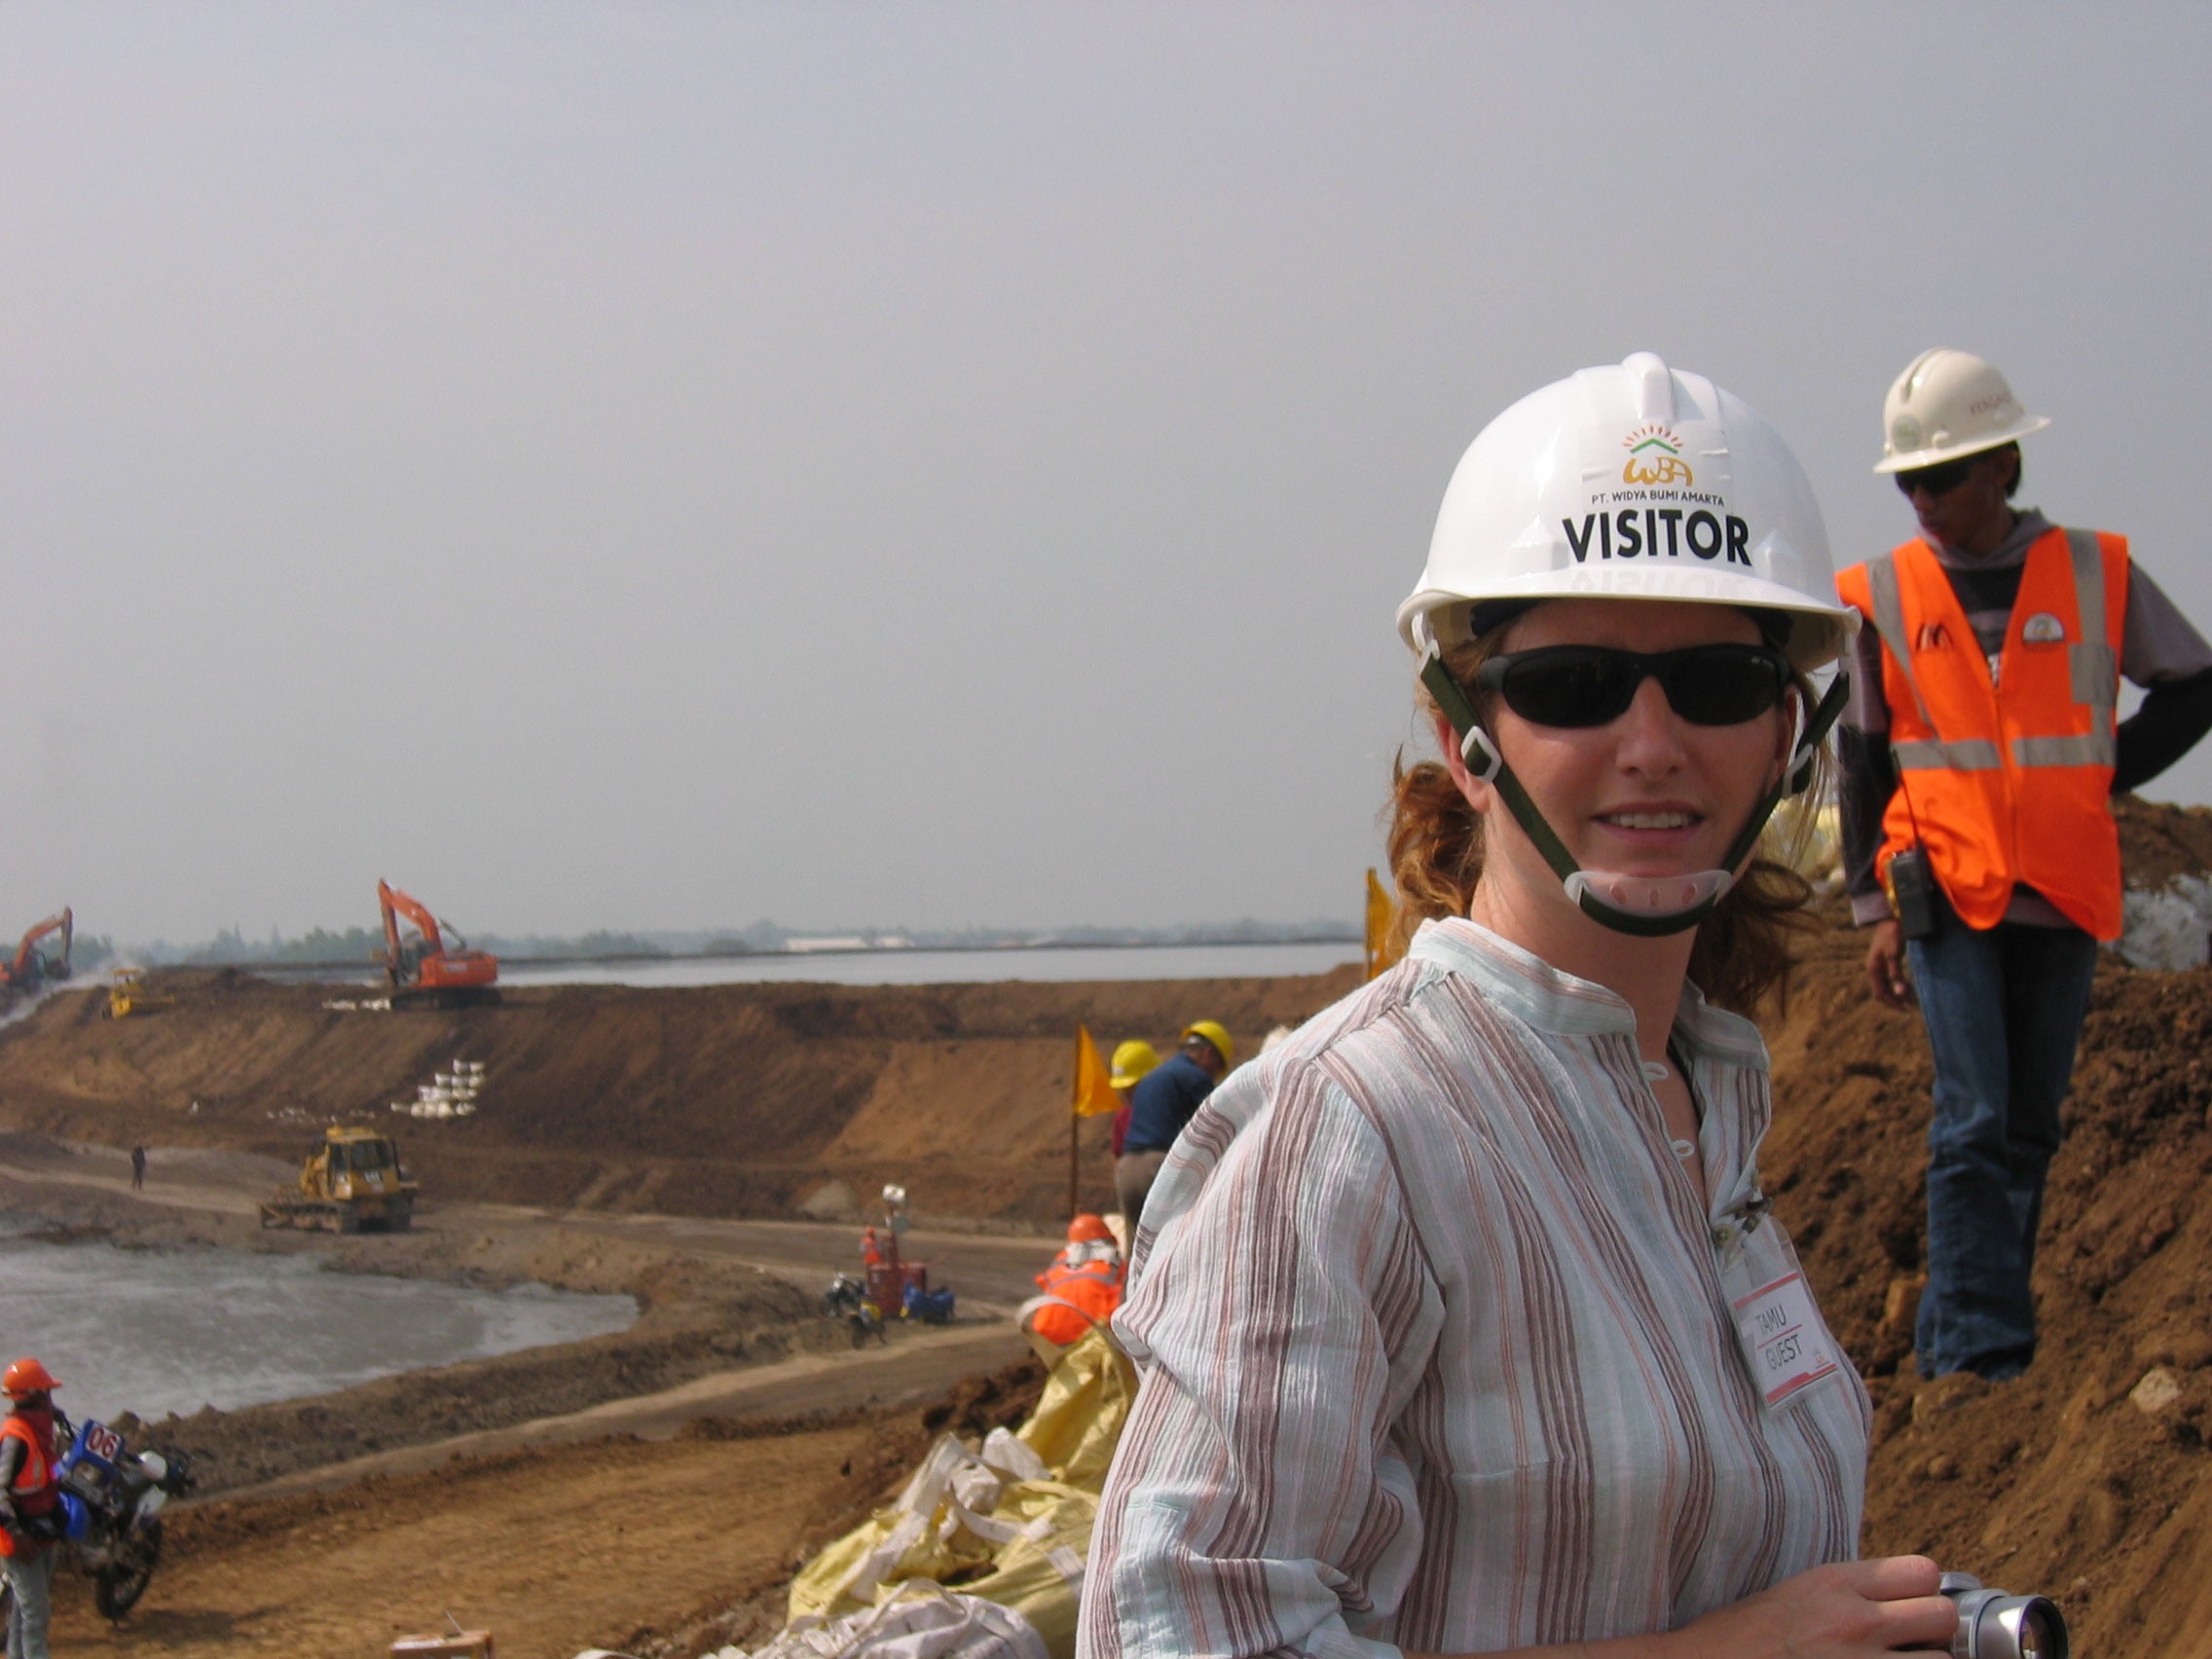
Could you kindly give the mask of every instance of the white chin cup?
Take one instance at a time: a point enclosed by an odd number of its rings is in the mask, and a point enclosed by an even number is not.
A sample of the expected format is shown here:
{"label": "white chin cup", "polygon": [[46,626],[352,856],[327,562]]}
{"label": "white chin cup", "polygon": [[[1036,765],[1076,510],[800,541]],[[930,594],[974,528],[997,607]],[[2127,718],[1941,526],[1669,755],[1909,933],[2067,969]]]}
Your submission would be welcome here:
{"label": "white chin cup", "polygon": [[1585,894],[1623,914],[1659,918],[1684,914],[1722,897],[1734,883],[1734,875],[1728,870],[1714,869],[1679,876],[1646,877],[1596,870],[1579,870],[1565,879],[1564,886],[1570,901],[1580,906]]}

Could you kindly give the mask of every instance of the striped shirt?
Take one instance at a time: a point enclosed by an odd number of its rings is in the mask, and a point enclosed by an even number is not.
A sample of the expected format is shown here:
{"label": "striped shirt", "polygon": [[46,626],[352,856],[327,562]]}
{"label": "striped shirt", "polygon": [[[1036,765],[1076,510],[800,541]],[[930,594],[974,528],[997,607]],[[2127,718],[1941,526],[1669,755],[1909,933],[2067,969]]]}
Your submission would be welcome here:
{"label": "striped shirt", "polygon": [[1763,1400],[1736,1333],[1732,1302],[1797,1270],[1795,1254],[1759,1196],[1754,1157],[1771,1113],[1765,1050],[1753,1026],[1686,991],[1672,1037],[1699,1102],[1710,1205],[1678,1162],[1641,1069],[1630,1007],[1609,990],[1561,973],[1467,920],[1424,924],[1405,961],[1223,1083],[1178,1143],[1148,1200],[1127,1301],[1113,1322],[1144,1378],[1107,1487],[1088,1569],[1078,1652],[1087,1658],[1489,1651],[1666,1631],[1819,1564],[1856,1557],[1869,1419],[1866,1393],[1849,1363],[1775,1407]]}

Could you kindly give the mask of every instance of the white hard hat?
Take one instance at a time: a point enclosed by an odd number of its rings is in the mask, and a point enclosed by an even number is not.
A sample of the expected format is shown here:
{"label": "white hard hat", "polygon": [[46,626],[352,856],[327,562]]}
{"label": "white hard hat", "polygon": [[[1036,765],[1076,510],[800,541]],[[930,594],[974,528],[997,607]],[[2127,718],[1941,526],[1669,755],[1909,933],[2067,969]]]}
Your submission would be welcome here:
{"label": "white hard hat", "polygon": [[1995,449],[2048,426],[2048,419],[2029,416],[1999,370],[1982,358],[1961,350],[1939,348],[1923,352],[1900,374],[1889,391],[1884,407],[1884,455],[1873,470],[1884,474],[1918,469]]}
{"label": "white hard hat", "polygon": [[1397,628],[1417,652],[1452,647],[1480,630],[1482,602],[1514,604],[1567,596],[1690,601],[1788,612],[1795,620],[1787,650],[1801,671],[1835,661],[1856,630],[1857,615],[1837,601],[1825,529],[1804,471],[1777,430],[1745,403],[1697,374],[1672,370],[1656,354],[1638,352],[1620,364],[1586,369],[1525,397],[1489,424],[1463,455],[1445,494],[1422,578],[1397,611]]}

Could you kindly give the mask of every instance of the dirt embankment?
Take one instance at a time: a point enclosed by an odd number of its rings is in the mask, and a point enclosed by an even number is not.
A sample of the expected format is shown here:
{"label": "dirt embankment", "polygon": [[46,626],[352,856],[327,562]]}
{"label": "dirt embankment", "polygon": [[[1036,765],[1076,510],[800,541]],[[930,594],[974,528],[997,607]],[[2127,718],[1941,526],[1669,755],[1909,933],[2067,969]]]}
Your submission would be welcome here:
{"label": "dirt embankment", "polygon": [[67,1573],[56,1582],[55,1649],[76,1655],[169,1654],[184,1659],[380,1653],[398,1635],[442,1629],[445,1613],[494,1629],[500,1653],[519,1659],[566,1659],[588,1644],[655,1659],[711,1651],[731,1640],[749,1643],[783,1625],[785,1589],[796,1561],[858,1522],[904,1478],[936,1433],[948,1428],[975,1437],[1024,1416],[1043,1380],[1033,1363],[970,1380],[926,1411],[863,1409],[761,1420],[698,1419],[673,1439],[603,1438],[587,1444],[530,1447],[325,1491],[216,1502],[170,1514],[161,1567],[144,1602],[121,1627],[96,1618],[86,1581]]}
{"label": "dirt embankment", "polygon": [[[2173,973],[2133,972],[2108,954],[2101,964],[2046,1198],[2036,1277],[2043,1328],[2038,1362],[2022,1381],[1992,1386],[1965,1377],[1924,1384],[1912,1367],[1910,1319],[1925,1256],[1925,1151],[1933,1070],[1918,1017],[1883,1012],[1863,988],[1864,937],[1837,924],[1815,938],[1789,1016],[1771,1032],[1778,1115],[1764,1160],[1768,1188],[1795,1237],[1832,1325],[1869,1379],[1878,1402],[1865,1545],[1870,1553],[1924,1552],[1997,1583],[2057,1595],[2074,1622],[2077,1650],[2108,1657],[2196,1654],[2212,1611],[2212,967]],[[2212,813],[2123,803],[2121,817],[2130,877],[2155,886],[2180,872],[2212,869]]]}
{"label": "dirt embankment", "polygon": [[[643,991],[614,987],[511,988],[497,1008],[394,1014],[326,1009],[330,988],[272,983],[225,970],[157,974],[178,1006],[119,1022],[101,1018],[105,998],[92,990],[59,993],[0,1035],[0,1125],[77,1140],[235,1148],[295,1161],[317,1125],[337,1118],[395,1124],[424,1183],[424,1198],[703,1215],[789,1215],[812,1198],[818,1212],[898,1179],[927,1215],[1046,1226],[1064,1220],[1073,1030],[1084,1022],[1106,1043],[1140,1035],[1164,1049],[1192,1017],[1216,1017],[1253,1048],[1271,1026],[1305,1018],[1351,986],[1356,969],[1315,977],[1071,985],[1012,982],[903,988],[782,984]],[[387,1113],[458,1057],[483,1062],[487,1079],[479,1114],[469,1119],[424,1123]],[[1105,1121],[1083,1124],[1085,1202],[1112,1204]]]}

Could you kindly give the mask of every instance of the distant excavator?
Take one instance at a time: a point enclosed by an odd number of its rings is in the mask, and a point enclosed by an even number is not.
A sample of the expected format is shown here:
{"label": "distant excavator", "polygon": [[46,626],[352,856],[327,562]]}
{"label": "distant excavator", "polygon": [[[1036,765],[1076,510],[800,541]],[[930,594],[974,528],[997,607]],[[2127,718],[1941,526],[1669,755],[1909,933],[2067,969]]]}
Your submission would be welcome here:
{"label": "distant excavator", "polygon": [[[452,1008],[498,1003],[498,958],[489,952],[468,949],[459,931],[435,917],[426,906],[380,879],[378,886],[387,949],[384,959],[393,1008]],[[416,929],[417,939],[403,941],[399,923],[402,917]],[[449,932],[455,942],[450,949],[445,940]]]}
{"label": "distant excavator", "polygon": [[[24,935],[12,960],[0,963],[0,994],[23,993],[36,988],[39,984],[66,980],[72,975],[73,911],[65,906],[60,912],[38,923]],[[59,951],[39,947],[58,934]]]}

